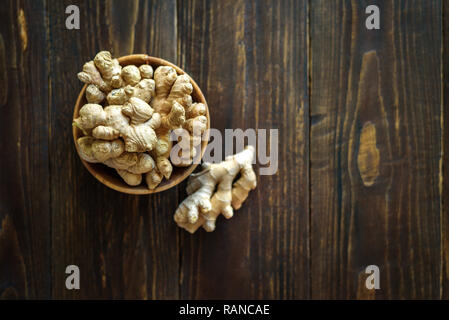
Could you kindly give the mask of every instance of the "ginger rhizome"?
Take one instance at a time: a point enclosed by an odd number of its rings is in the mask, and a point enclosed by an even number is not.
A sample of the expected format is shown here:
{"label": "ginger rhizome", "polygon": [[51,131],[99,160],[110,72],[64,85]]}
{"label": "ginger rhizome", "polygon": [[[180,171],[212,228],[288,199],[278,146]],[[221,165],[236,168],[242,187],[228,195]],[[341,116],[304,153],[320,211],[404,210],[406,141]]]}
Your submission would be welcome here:
{"label": "ginger rhizome", "polygon": [[[73,125],[81,129],[85,135],[77,140],[80,157],[90,163],[101,163],[116,170],[118,175],[129,185],[136,186],[145,181],[149,189],[155,189],[164,178],[169,180],[174,166],[187,166],[191,164],[201,144],[201,138],[207,127],[207,110],[205,104],[193,102],[191,96],[193,89],[189,75],[178,75],[175,69],[169,66],[159,66],[154,71],[152,66],[146,64],[138,66],[132,65],[122,66],[106,50],[97,54],[93,60],[86,63],[77,78],[88,85],[86,89],[86,104],[79,110],[79,117],[74,120]],[[178,154],[181,160],[171,163],[171,152],[174,144],[182,149],[182,154]],[[176,142],[171,137],[173,130],[181,130],[184,136]]]}
{"label": "ginger rhizome", "polygon": [[[187,191],[188,197],[180,204],[175,213],[174,219],[179,226],[187,230],[188,232],[193,233],[201,226],[208,232],[214,231],[217,217],[221,214],[228,219],[233,216],[234,210],[238,210],[247,198],[249,191],[255,188],[257,184],[255,172],[253,171],[252,164],[255,152],[254,147],[248,145],[243,151],[232,156],[226,157],[225,161],[217,164],[203,163],[201,172],[191,175],[188,180]],[[239,178],[234,182],[232,181],[239,175]]]}

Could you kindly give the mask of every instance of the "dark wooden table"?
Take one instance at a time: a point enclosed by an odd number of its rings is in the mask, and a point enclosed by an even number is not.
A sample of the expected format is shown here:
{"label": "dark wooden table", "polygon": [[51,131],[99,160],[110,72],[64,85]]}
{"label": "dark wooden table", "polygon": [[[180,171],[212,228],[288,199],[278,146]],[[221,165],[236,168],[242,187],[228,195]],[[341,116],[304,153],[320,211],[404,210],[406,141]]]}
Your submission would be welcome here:
{"label": "dark wooden table", "polygon": [[[343,0],[277,1],[60,1],[10,0],[0,3],[0,298],[144,298],[153,299],[264,298],[277,299],[340,298],[449,298],[449,176],[445,166],[449,156],[449,130],[442,125],[449,120],[449,3],[442,0],[347,1]],[[232,220],[220,219],[215,233],[200,231],[192,236],[175,225],[172,214],[185,195],[185,184],[152,196],[132,196],[112,191],[93,178],[79,161],[71,136],[72,111],[81,86],[75,73],[100,50],[110,50],[115,57],[132,53],[146,53],[172,61],[188,72],[199,83],[210,105],[212,126],[222,131],[226,128],[279,129],[279,170],[275,176],[258,176],[259,185]],[[65,289],[65,268],[72,263],[80,267],[81,277],[80,290]],[[365,267],[372,264],[380,266],[380,290],[370,291],[365,288]],[[381,14],[381,30],[365,29],[366,6],[378,4]],[[81,30],[67,30],[65,8],[72,3],[80,8]]]}

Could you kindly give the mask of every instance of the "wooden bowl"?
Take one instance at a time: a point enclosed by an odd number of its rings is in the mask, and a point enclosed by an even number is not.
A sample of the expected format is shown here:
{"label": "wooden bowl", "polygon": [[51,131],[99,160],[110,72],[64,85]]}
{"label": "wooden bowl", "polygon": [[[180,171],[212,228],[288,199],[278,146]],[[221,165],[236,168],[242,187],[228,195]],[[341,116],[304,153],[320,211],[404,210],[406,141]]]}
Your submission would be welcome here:
{"label": "wooden bowl", "polygon": [[[175,186],[184,180],[194,171],[198,164],[193,164],[187,167],[179,167],[173,166],[173,171],[169,180],[164,178],[157,188],[152,190],[148,189],[143,178],[142,185],[136,186],[130,186],[126,184],[114,169],[110,168],[103,164],[99,163],[90,163],[84,160],[80,157],[81,161],[90,173],[98,180],[105,185],[119,192],[138,195],[156,193],[166,190]],[[150,64],[155,69],[161,65],[173,67],[179,75],[187,73],[175,65],[165,60],[143,54],[135,54],[122,57],[118,59],[120,64],[124,66],[132,64],[138,66],[145,64]],[[193,87],[193,91],[191,95],[193,101],[202,103],[206,106],[207,128],[210,129],[210,120],[208,107],[204,95],[195,81],[191,77],[191,82]],[[77,99],[73,115],[73,119],[78,118],[80,108],[87,103],[85,96],[87,85],[84,85]],[[81,130],[73,125],[73,136],[78,155],[79,153],[78,146],[76,140],[84,135]],[[207,144],[208,136],[202,141],[200,158],[203,157]]]}

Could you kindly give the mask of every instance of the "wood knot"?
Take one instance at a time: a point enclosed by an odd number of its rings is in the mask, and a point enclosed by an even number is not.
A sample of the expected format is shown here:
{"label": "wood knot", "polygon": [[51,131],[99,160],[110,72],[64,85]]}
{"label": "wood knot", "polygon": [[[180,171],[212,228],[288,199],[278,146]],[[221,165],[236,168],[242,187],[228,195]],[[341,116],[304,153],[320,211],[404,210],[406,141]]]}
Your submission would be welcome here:
{"label": "wood knot", "polygon": [[23,9],[20,9],[18,13],[18,23],[20,32],[21,44],[22,52],[24,52],[27,48],[28,43],[27,32],[27,25],[24,12]]}
{"label": "wood knot", "polygon": [[360,135],[359,148],[357,159],[357,164],[359,171],[361,177],[364,185],[368,187],[373,185],[375,181],[379,174],[380,153],[377,147],[376,142],[376,129],[374,124],[368,121],[364,124]]}

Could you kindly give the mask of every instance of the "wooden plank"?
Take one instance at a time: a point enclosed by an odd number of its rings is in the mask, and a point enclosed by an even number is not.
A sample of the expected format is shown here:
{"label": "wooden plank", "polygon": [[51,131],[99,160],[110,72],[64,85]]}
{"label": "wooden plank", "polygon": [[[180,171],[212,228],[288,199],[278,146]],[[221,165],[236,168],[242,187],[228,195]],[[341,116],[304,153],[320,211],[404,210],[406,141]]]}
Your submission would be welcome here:
{"label": "wooden plank", "polygon": [[49,298],[51,293],[50,264],[50,240],[47,236],[50,231],[49,200],[48,124],[48,100],[46,48],[45,15],[43,3],[32,1],[5,1],[0,7],[0,81],[0,131],[2,151],[0,168],[0,298],[12,299],[17,298]]}
{"label": "wooden plank", "polygon": [[[80,10],[81,30],[65,30],[65,9],[72,1],[52,1],[48,3],[51,65],[51,173],[52,243],[52,260],[53,298],[126,298],[173,299],[178,297],[178,244],[177,229],[169,212],[174,212],[178,201],[178,188],[151,196],[133,196],[119,193],[109,189],[93,178],[83,166],[76,153],[71,134],[71,124],[73,108],[78,94],[82,86],[76,76],[85,61],[92,59],[98,50],[111,50],[115,57],[132,53],[150,53],[173,61],[176,57],[175,1],[152,2],[148,1],[77,1]],[[65,267],[70,264],[79,265],[81,276],[80,290],[66,290],[65,285]]]}
{"label": "wooden plank", "polygon": [[[253,298],[279,299],[309,298],[308,269],[309,260],[308,251],[308,126],[307,51],[307,1],[266,1],[251,2],[233,1],[178,1],[178,21],[180,57],[180,64],[199,84],[205,94],[211,113],[211,127],[218,129],[223,133],[225,128],[249,128],[266,129],[275,128],[279,130],[279,170],[275,176],[258,176],[258,187],[231,220],[219,219],[216,230],[210,234],[201,229],[193,236],[182,230],[181,235],[181,297],[190,299]],[[179,197],[185,197],[184,191]]]}
{"label": "wooden plank", "polygon": [[[311,130],[310,140],[311,178],[311,254],[312,298],[367,298],[363,282],[360,278],[368,265],[377,265],[380,269],[380,287],[371,298],[439,298],[441,269],[440,203],[441,119],[441,1],[320,1],[311,2],[310,30],[311,34]],[[378,5],[381,13],[381,30],[366,30],[365,25],[365,8],[372,3]]]}
{"label": "wooden plank", "polygon": [[443,94],[442,114],[444,127],[443,130],[443,137],[442,141],[443,145],[442,172],[441,180],[442,184],[442,251],[442,284],[441,297],[444,299],[449,299],[449,80],[449,40],[447,36],[449,33],[449,3],[443,1],[443,36],[443,57],[442,66],[443,70],[442,77],[442,96]]}

